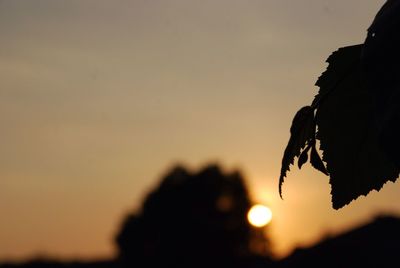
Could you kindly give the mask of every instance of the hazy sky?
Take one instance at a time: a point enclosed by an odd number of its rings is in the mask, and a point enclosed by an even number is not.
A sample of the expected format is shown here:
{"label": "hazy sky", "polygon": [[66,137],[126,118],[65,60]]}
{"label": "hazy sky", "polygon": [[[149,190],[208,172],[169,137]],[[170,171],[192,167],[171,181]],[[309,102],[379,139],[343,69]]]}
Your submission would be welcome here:
{"label": "hazy sky", "polygon": [[310,103],[317,90],[313,83],[326,68],[325,59],[339,47],[363,42],[367,28],[384,0],[200,0],[136,0],[128,1],[80,0],[4,1],[0,2],[0,234],[0,259],[27,257],[40,253],[63,258],[109,256],[114,252],[113,238],[124,215],[139,205],[145,194],[155,186],[160,177],[173,163],[184,163],[195,170],[210,162],[218,161],[228,170],[240,168],[246,177],[254,200],[269,204],[275,215],[269,230],[276,250],[283,255],[295,245],[311,243],[323,235],[358,223],[381,211],[400,211],[400,184],[388,183],[381,192],[361,198],[339,211],[331,209],[328,178],[307,166],[300,173],[293,167],[283,188],[285,200],[280,200],[277,187],[282,154],[289,137],[289,129],[293,115],[302,106]]}

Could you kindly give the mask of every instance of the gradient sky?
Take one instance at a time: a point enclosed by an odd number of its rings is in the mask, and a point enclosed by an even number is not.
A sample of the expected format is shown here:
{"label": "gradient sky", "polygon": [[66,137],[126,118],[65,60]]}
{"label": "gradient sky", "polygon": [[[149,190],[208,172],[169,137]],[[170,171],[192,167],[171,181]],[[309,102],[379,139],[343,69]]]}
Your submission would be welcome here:
{"label": "gradient sky", "polygon": [[124,215],[140,205],[142,198],[156,185],[160,176],[173,164],[182,162],[195,170],[210,162],[219,162],[228,170],[239,168],[245,175],[254,200],[269,204],[275,214],[269,231],[278,254],[285,254],[296,245],[307,245],[326,235],[359,223],[382,211],[400,213],[400,184],[388,183],[379,193],[374,192],[337,211],[331,208],[328,178],[307,166],[300,173],[293,167],[284,185],[284,201],[278,197],[278,180],[282,154],[289,137],[289,129],[294,113],[302,106],[310,103],[318,90],[313,84],[326,67],[325,59],[339,47],[363,42],[367,28],[384,0],[295,0],[167,0],[106,1],[102,0],[28,1],[2,0],[0,4],[0,230],[0,259],[13,259],[45,254],[61,258],[111,256],[114,252],[113,238]]}

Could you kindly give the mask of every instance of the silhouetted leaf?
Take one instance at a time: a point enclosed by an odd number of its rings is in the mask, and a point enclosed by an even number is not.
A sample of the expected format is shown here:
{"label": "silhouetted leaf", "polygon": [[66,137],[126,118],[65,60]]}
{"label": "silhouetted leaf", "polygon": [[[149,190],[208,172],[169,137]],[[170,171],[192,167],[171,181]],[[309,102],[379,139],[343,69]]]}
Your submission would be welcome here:
{"label": "silhouetted leaf", "polygon": [[[308,110],[316,110],[315,119],[318,133],[313,126],[312,137],[307,136],[307,140],[301,139],[297,130],[301,116],[297,113],[291,129],[291,137],[284,155],[279,183],[279,192],[282,197],[281,188],[282,184],[290,165],[295,157],[299,156],[298,165],[300,169],[308,159],[308,151],[311,145],[310,161],[313,167],[330,176],[332,204],[335,209],[341,208],[361,195],[366,195],[372,190],[378,190],[388,181],[396,181],[400,170],[400,51],[400,0],[388,0],[378,13],[373,23],[369,29],[367,38],[364,44],[341,48],[330,56],[327,61],[329,65],[327,69],[319,78],[315,84],[320,88]],[[322,160],[315,146],[315,139],[320,139],[320,148],[323,152]],[[306,149],[302,150],[307,143]]]}
{"label": "silhouetted leaf", "polygon": [[395,181],[399,174],[399,170],[386,156],[379,145],[378,136],[378,131],[374,122],[373,109],[373,99],[365,88],[361,79],[361,68],[360,61],[362,50],[362,45],[340,48],[328,58],[329,66],[327,70],[319,79],[317,84],[323,97],[316,95],[320,99],[316,115],[318,134],[323,152],[323,159],[327,164],[327,169],[330,175],[331,190],[333,207],[337,209],[342,207],[361,195],[366,195],[372,190],[379,190],[388,180]]}
{"label": "silhouetted leaf", "polygon": [[330,175],[329,174],[323,162],[316,149],[315,143],[310,147],[312,147],[310,157],[310,162],[312,166],[316,169],[320,171],[326,175]]}
{"label": "silhouetted leaf", "polygon": [[348,73],[354,62],[350,62],[360,60],[352,58],[352,54],[353,54],[355,50],[361,49],[362,45],[354,45],[356,46],[347,47],[350,49],[344,49],[336,51],[331,54],[327,60],[328,64],[334,62],[334,65],[329,65],[327,69],[317,80],[316,85],[320,88],[318,93],[315,97],[312,104],[313,107],[317,107],[321,101],[329,95],[331,91],[335,89],[341,81]]}
{"label": "silhouetted leaf", "polygon": [[379,137],[380,143],[385,152],[394,163],[400,168],[400,83],[400,70],[399,66],[400,58],[400,1],[395,1],[387,1],[378,13],[368,31],[368,35],[364,47],[362,61],[364,78],[366,82],[366,88],[370,92],[374,99],[374,115],[379,131]]}
{"label": "silhouetted leaf", "polygon": [[307,146],[302,152],[299,157],[298,162],[298,166],[300,170],[301,168],[308,160],[308,153],[311,147],[311,144],[308,144]]}
{"label": "silhouetted leaf", "polygon": [[294,163],[294,158],[299,156],[302,148],[306,146],[307,142],[314,138],[315,134],[314,109],[310,106],[305,106],[298,111],[295,116],[292,123],[290,130],[291,135],[282,160],[282,164],[279,182],[279,193],[282,198],[282,186],[286,172],[290,170],[290,165]]}

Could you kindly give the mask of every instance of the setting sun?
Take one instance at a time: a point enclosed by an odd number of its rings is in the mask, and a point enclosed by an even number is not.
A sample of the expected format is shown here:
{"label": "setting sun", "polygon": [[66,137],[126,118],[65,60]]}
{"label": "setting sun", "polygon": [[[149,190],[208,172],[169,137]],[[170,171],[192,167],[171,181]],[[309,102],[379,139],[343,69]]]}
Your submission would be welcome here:
{"label": "setting sun", "polygon": [[247,215],[248,220],[250,224],[256,227],[262,227],[266,225],[271,221],[272,217],[272,211],[267,207],[263,205],[259,204],[252,206]]}

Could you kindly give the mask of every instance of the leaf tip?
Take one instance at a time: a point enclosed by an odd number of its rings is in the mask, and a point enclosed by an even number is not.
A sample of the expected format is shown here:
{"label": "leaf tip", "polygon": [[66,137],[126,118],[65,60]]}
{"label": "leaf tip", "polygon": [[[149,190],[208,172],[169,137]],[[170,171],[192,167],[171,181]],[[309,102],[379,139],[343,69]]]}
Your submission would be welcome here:
{"label": "leaf tip", "polygon": [[283,200],[282,189],[282,185],[284,181],[284,175],[281,174],[280,178],[279,179],[279,187],[278,185],[279,191],[279,195],[282,200]]}

